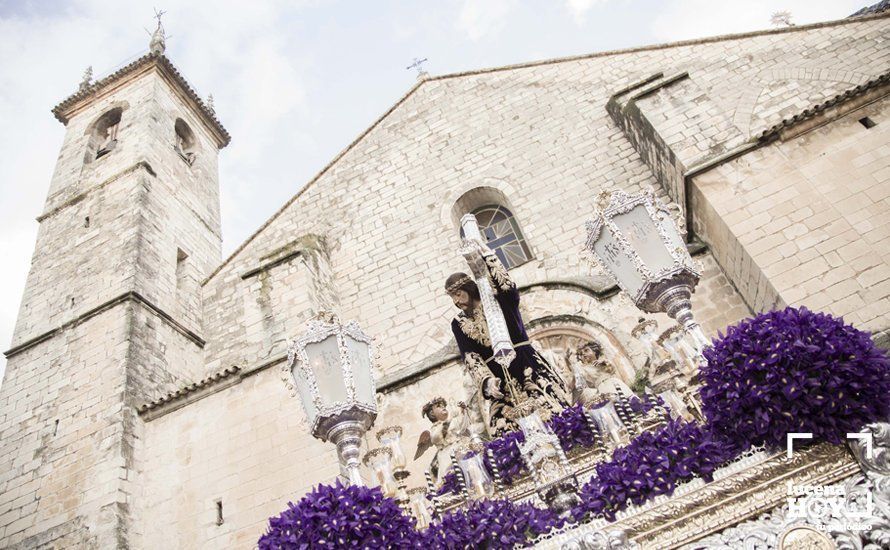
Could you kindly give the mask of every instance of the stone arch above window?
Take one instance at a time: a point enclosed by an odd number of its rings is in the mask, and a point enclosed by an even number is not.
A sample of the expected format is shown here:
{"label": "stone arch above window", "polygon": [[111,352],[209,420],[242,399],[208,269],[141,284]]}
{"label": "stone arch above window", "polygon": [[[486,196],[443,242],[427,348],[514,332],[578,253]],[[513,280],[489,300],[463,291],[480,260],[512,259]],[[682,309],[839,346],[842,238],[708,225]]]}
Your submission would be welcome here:
{"label": "stone arch above window", "polygon": [[174,125],[174,135],[175,139],[173,147],[180,157],[190,165],[193,164],[197,156],[197,140],[194,133],[185,121],[181,118],[177,118]]}
{"label": "stone arch above window", "polygon": [[122,115],[124,108],[119,106],[106,111],[91,124],[87,132],[89,136],[87,150],[85,157],[87,163],[100,158],[111,153],[117,145]]}
{"label": "stone arch above window", "polygon": [[452,209],[452,217],[456,227],[460,227],[460,219],[469,212],[475,215],[481,231],[488,245],[497,255],[503,264],[509,269],[523,264],[532,259],[531,251],[526,239],[507,199],[501,191],[491,187],[477,187],[463,194],[455,203]]}

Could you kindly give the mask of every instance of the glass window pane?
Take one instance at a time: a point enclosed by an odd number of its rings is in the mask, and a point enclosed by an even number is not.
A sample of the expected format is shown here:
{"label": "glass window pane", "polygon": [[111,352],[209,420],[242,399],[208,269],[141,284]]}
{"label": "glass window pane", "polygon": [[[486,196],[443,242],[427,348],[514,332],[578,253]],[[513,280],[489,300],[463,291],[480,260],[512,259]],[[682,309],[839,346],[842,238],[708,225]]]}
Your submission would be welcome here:
{"label": "glass window pane", "polygon": [[609,228],[605,227],[601,232],[599,237],[594,244],[594,250],[601,261],[617,280],[619,284],[631,297],[635,297],[643,284],[642,280],[631,260],[624,252],[612,234]]}
{"label": "glass window pane", "polygon": [[500,260],[508,269],[522,264],[528,261],[531,256],[530,252],[523,238],[517,222],[510,211],[498,204],[481,208],[474,212],[482,234],[488,246],[493,250]]}
{"label": "glass window pane", "polygon": [[636,250],[644,264],[655,274],[671,268],[674,262],[668,251],[667,247],[663,241],[654,222],[650,217],[644,205],[637,205],[625,214],[616,215],[613,219],[615,224],[619,227],[633,249]]}
{"label": "glass window pane", "polygon": [[295,360],[292,368],[292,372],[296,389],[303,405],[307,416],[307,421],[311,427],[317,414],[317,410],[314,403],[313,394],[310,389],[308,382],[301,372],[300,368],[302,364],[300,360]]}
{"label": "glass window pane", "polygon": [[310,367],[315,374],[323,406],[327,406],[337,402],[344,402],[347,398],[336,335],[332,335],[320,342],[306,345],[306,350],[309,360]]}
{"label": "glass window pane", "polygon": [[350,363],[352,367],[356,393],[356,399],[361,402],[368,403],[374,403],[375,396],[372,390],[373,385],[371,369],[369,345],[347,336],[345,338],[347,346]]}

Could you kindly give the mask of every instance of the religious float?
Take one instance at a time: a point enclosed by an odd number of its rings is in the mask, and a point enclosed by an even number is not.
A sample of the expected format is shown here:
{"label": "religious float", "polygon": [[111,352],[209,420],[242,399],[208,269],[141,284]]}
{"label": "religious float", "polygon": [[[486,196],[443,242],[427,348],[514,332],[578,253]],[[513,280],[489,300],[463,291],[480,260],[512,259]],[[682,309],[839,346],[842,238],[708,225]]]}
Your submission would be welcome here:
{"label": "religious float", "polygon": [[[586,246],[644,313],[666,312],[679,325],[659,337],[644,318],[633,333],[652,348],[651,376],[635,385],[609,384],[586,387],[583,372],[576,372],[573,404],[555,413],[512,389],[508,369],[506,390],[514,393],[509,429],[492,437],[472,425],[461,402],[452,416],[444,399],[432,399],[422,411],[433,424],[421,443],[438,449],[424,487],[409,490],[398,425],[377,430],[380,446],[361,455],[362,438],[377,418],[370,338],[353,322],[342,325],[334,315],[318,316],[291,346],[283,374],[289,388],[302,399],[314,436],[337,445],[342,479],[319,485],[273,519],[258,543],[260,549],[319,548],[515,548],[593,549],[680,548],[880,549],[890,547],[890,361],[867,334],[830,315],[793,307],[761,314],[730,327],[710,342],[693,319],[690,298],[699,276],[675,221],[676,210],[661,204],[651,192],[631,196],[618,192],[601,196]],[[485,274],[484,250],[473,244],[474,221],[464,220],[465,255],[478,284],[489,327],[491,358],[505,366],[516,357],[493,287]],[[578,353],[581,362],[600,360],[595,348]],[[367,487],[360,471],[362,460],[374,482]]]}

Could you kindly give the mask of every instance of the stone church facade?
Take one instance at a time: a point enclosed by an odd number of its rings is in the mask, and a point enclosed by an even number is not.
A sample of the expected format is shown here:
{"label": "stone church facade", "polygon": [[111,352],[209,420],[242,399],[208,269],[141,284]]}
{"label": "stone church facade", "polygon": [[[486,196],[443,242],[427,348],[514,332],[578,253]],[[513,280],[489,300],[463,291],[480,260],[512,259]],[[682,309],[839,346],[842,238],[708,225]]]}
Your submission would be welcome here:
{"label": "stone church facade", "polygon": [[[279,376],[287,344],[315,311],[332,308],[376,338],[379,415],[375,426],[403,425],[406,450],[427,426],[419,408],[433,396],[463,400],[462,369],[448,324],[455,310],[442,286],[448,274],[466,268],[458,253],[460,216],[473,211],[501,221],[512,277],[517,281],[531,338],[557,364],[584,341],[597,341],[628,385],[645,365],[647,350],[632,334],[641,312],[583,255],[584,224],[601,189],[638,191],[651,186],[683,209],[694,257],[703,265],[703,278],[694,295],[693,308],[708,336],[756,312],[797,304],[839,315],[884,343],[890,328],[890,58],[888,17],[876,14],[820,24],[617,51],[444,76],[424,77],[228,257],[222,259],[217,155],[230,141],[225,128],[159,48],[101,80],[87,83],[52,111],[67,130],[50,186],[0,394],[0,547],[244,548],[254,546],[268,519],[315,484],[332,480],[339,473],[334,448],[310,437],[299,401],[289,396]],[[422,486],[425,458],[411,465],[410,486]],[[659,332],[671,328],[671,320],[658,314]]]}

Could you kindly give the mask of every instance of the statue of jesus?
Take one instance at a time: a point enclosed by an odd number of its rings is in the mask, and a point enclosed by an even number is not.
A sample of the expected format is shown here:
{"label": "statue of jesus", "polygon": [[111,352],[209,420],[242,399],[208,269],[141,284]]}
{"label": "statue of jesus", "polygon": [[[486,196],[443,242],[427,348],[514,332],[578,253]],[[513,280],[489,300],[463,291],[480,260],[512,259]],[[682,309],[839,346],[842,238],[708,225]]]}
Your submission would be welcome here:
{"label": "statue of jesus", "polygon": [[460,311],[451,324],[465,367],[476,382],[477,390],[483,397],[483,419],[490,437],[495,437],[519,427],[506,414],[520,401],[527,398],[535,402],[536,408],[550,411],[555,414],[571,404],[571,398],[567,393],[565,384],[557,372],[531,345],[519,310],[519,292],[507,271],[492,251],[478,242],[479,251],[485,260],[489,279],[504,316],[516,355],[506,371],[494,358],[478,287],[466,273],[454,273],[447,278],[445,287],[454,304]]}

